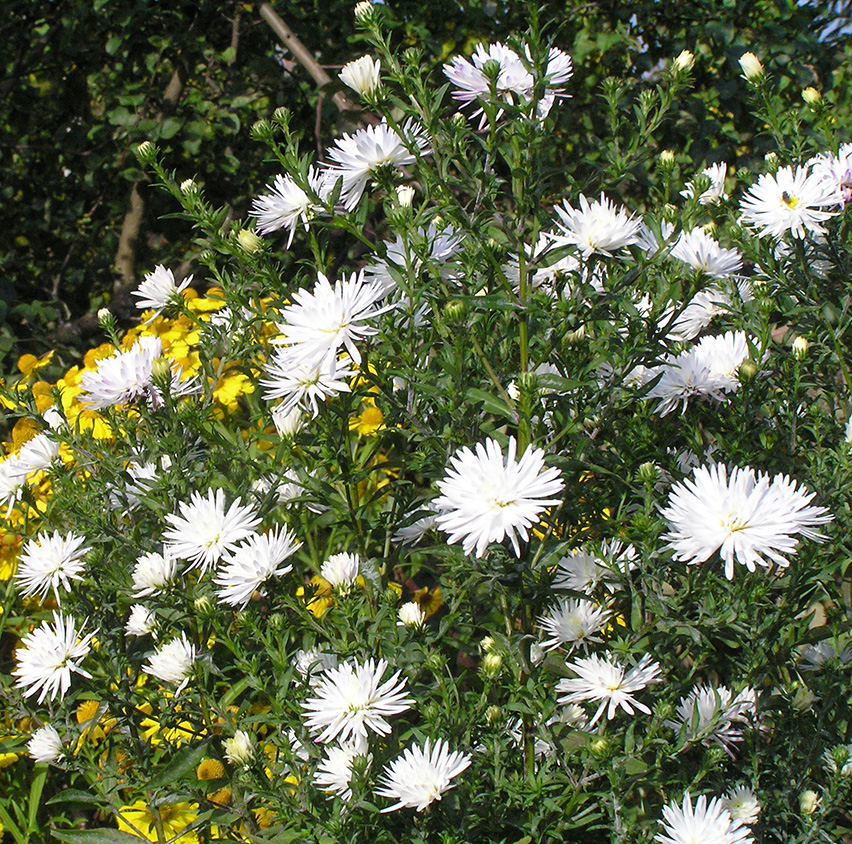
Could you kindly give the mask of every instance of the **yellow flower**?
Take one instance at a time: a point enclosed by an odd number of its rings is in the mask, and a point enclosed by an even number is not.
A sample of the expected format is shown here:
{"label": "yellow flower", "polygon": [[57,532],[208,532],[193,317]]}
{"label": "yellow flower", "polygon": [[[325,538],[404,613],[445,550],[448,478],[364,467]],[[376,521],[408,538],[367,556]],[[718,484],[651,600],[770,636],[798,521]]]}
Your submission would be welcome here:
{"label": "yellow flower", "polygon": [[164,837],[168,841],[176,840],[183,844],[198,844],[198,833],[194,830],[183,832],[198,818],[198,804],[183,802],[171,805],[150,806],[143,800],[137,800],[132,804],[123,807],[118,811],[117,822],[119,830],[152,842],[158,842],[157,822],[161,824]]}
{"label": "yellow flower", "polygon": [[350,417],[349,422],[349,430],[354,431],[360,436],[376,436],[379,431],[384,430],[384,417],[382,411],[377,407],[374,398],[368,397],[361,401],[360,410],[360,414]]}
{"label": "yellow flower", "polygon": [[21,547],[22,541],[22,536],[13,531],[8,531],[6,528],[0,527],[0,581],[9,581],[14,575],[17,568],[17,562]]}
{"label": "yellow flower", "polygon": [[0,769],[10,766],[18,761],[19,755],[15,753],[9,752],[0,753]]}
{"label": "yellow flower", "polygon": [[252,380],[244,373],[235,369],[230,369],[219,378],[213,390],[214,400],[224,407],[228,413],[235,413],[239,408],[239,397],[245,394],[254,392],[255,386]]}
{"label": "yellow flower", "polygon": [[116,719],[107,717],[106,712],[102,713],[100,718],[95,723],[101,704],[100,700],[93,699],[81,701],[76,711],[76,719],[79,725],[86,725],[79,738],[75,752],[79,752],[83,744],[87,739],[95,744],[103,739],[117,723]]}
{"label": "yellow flower", "polygon": [[314,588],[308,597],[305,587],[299,587],[296,592],[297,596],[305,599],[307,608],[316,618],[320,618],[334,603],[331,584],[326,580],[318,575],[314,575],[311,579],[310,583]]}
{"label": "yellow flower", "polygon": [[417,602],[427,619],[440,609],[443,603],[440,586],[436,586],[433,588],[425,587],[414,593],[413,600]]}
{"label": "yellow flower", "polygon": [[211,793],[207,794],[207,799],[211,802],[219,806],[225,806],[230,802],[232,795],[232,788],[225,786]]}
{"label": "yellow flower", "polygon": [[17,366],[20,372],[27,378],[32,377],[34,373],[50,364],[54,355],[52,350],[38,358],[31,354],[24,354],[18,359]]}
{"label": "yellow flower", "polygon": [[196,777],[198,781],[214,780],[221,779],[225,774],[225,769],[220,760],[209,758],[204,758],[199,764],[196,771]]}

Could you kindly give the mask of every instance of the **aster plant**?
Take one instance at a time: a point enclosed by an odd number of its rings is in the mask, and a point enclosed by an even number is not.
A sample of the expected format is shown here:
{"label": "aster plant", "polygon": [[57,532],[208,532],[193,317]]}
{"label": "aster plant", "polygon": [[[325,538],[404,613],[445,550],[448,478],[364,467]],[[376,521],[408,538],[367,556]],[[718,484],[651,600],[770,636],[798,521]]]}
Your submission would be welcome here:
{"label": "aster plant", "polygon": [[[4,630],[17,643],[4,665],[5,747],[53,785],[50,806],[95,806],[76,827],[57,813],[45,826],[71,844],[109,840],[307,842],[805,842],[849,836],[850,618],[848,550],[851,453],[849,150],[821,121],[779,117],[770,70],[752,56],[738,81],[778,144],[763,173],[745,174],[720,161],[691,161],[686,150],[655,154],[698,61],[688,49],[662,64],[655,79],[602,82],[611,125],[601,128],[600,157],[566,176],[553,149],[571,138],[572,47],[529,6],[529,30],[428,67],[402,45],[389,7],[360,3],[355,10],[366,48],[342,69],[340,82],[362,99],[357,125],[327,137],[315,157],[280,108],[251,129],[274,163],[242,213],[210,205],[201,186],[171,172],[151,141],[136,152],[190,221],[205,250],[180,284],[165,266],[148,273],[136,292],[141,318],[124,332],[107,310],[98,317],[107,341],[52,384],[24,378],[1,394],[15,426],[0,472]],[[0,796],[0,820],[25,844],[21,826]]]}

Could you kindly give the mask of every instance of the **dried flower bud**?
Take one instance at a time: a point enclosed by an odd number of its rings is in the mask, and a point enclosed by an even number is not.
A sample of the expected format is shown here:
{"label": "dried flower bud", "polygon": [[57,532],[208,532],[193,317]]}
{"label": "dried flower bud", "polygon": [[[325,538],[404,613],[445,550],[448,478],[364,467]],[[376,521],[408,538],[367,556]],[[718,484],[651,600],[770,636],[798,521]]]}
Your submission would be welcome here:
{"label": "dried flower bud", "polygon": [[813,815],[819,805],[819,796],[812,790],[809,789],[802,792],[799,797],[800,810],[803,815],[808,816]]}
{"label": "dried flower bud", "polygon": [[764,73],[764,69],[762,63],[756,55],[750,52],[746,52],[740,57],[739,62],[745,79],[749,81],[754,81],[760,78]]}

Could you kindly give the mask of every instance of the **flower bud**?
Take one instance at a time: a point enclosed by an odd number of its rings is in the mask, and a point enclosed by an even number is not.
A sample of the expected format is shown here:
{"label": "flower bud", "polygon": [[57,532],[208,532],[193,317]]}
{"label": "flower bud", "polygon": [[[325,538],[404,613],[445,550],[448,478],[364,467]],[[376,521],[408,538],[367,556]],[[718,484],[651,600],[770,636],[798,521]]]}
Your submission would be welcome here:
{"label": "flower bud", "polygon": [[283,106],[276,108],[272,115],[272,120],[276,123],[283,129],[286,131],[289,127],[292,114],[288,108]]}
{"label": "flower bud", "polygon": [[443,309],[444,315],[448,322],[458,322],[464,317],[466,310],[466,305],[464,301],[460,300],[452,300],[447,302]]}
{"label": "flower bud", "polygon": [[658,478],[658,470],[655,464],[651,461],[642,463],[637,472],[637,479],[642,483],[650,485],[654,484]]}
{"label": "flower bud", "polygon": [[502,669],[503,661],[503,656],[499,653],[495,651],[491,651],[484,656],[480,667],[482,672],[486,677],[495,678],[499,675]]}
{"label": "flower bud", "polygon": [[756,376],[758,372],[758,368],[756,363],[750,359],[745,359],[740,365],[737,372],[738,380],[742,383],[747,383],[753,380]]}
{"label": "flower bud", "polygon": [[230,764],[236,767],[245,767],[251,762],[254,756],[254,750],[253,741],[251,735],[245,731],[241,730],[237,730],[234,737],[224,740],[223,747],[226,759]]}
{"label": "flower bud", "polygon": [[251,128],[251,137],[255,140],[265,140],[273,138],[273,128],[271,124],[268,120],[262,119],[254,123]]}
{"label": "flower bud", "polygon": [[776,152],[771,151],[766,154],[764,158],[770,173],[775,173],[780,165],[780,161],[779,157]]}
{"label": "flower bud", "polygon": [[499,706],[492,705],[487,708],[485,715],[485,719],[488,726],[493,728],[499,726],[502,721],[502,711]]}
{"label": "flower bud", "polygon": [[263,245],[263,241],[255,232],[250,229],[241,229],[237,234],[237,240],[239,245],[247,252],[251,254],[255,253],[261,250]]}
{"label": "flower bud", "polygon": [[822,96],[820,92],[813,87],[806,87],[802,93],[802,97],[805,103],[812,107],[816,106],[822,101]]}
{"label": "flower bud", "polygon": [[145,140],[136,147],[135,153],[137,158],[141,163],[150,164],[156,160],[157,148],[152,142]]}
{"label": "flower bud", "polygon": [[591,753],[596,756],[603,756],[609,751],[609,741],[604,737],[597,736],[593,738],[589,741],[588,748]]}
{"label": "flower bud", "polygon": [[194,194],[198,191],[198,186],[196,182],[191,178],[187,178],[180,184],[180,188],[181,193],[185,195]]}
{"label": "flower bud", "polygon": [[354,12],[356,22],[364,24],[371,20],[374,14],[373,5],[369,0],[361,0],[355,5]]}
{"label": "flower bud", "polygon": [[495,648],[496,644],[494,638],[490,636],[486,636],[480,641],[479,646],[483,653],[489,653]]}
{"label": "flower bud", "polygon": [[381,85],[380,78],[381,64],[370,56],[366,55],[344,65],[339,75],[341,81],[361,96],[368,96],[374,94]]}
{"label": "flower bud", "polygon": [[694,54],[688,50],[683,50],[674,60],[673,65],[675,71],[687,71],[693,68],[695,59]]}
{"label": "flower bud", "polygon": [[807,817],[815,813],[819,803],[819,796],[812,790],[809,789],[802,792],[799,796],[799,804],[801,813]]}
{"label": "flower bud", "polygon": [[160,356],[155,359],[152,363],[151,372],[152,379],[156,382],[165,382],[170,386],[172,378],[172,371],[170,361],[166,357]]}
{"label": "flower bud", "polygon": [[797,336],[793,342],[792,347],[792,352],[795,359],[800,361],[804,359],[807,355],[809,347],[809,343],[806,337],[802,336]]}
{"label": "flower bud", "polygon": [[673,151],[668,149],[661,152],[659,158],[659,162],[661,166],[668,168],[674,165],[675,161],[675,155]]}
{"label": "flower bud", "polygon": [[98,324],[103,331],[112,331],[116,326],[116,320],[108,308],[103,307],[98,310],[97,315]]}
{"label": "flower bud", "polygon": [[580,344],[586,337],[586,327],[584,323],[576,329],[568,332],[563,336],[562,341],[565,346],[575,346]]}
{"label": "flower bud", "polygon": [[804,685],[797,689],[792,701],[793,708],[798,712],[803,712],[809,709],[818,698],[813,692]]}
{"label": "flower bud", "polygon": [[763,65],[756,55],[751,52],[746,52],[740,57],[739,62],[745,79],[749,81],[755,81],[763,75],[764,71]]}
{"label": "flower bud", "polygon": [[404,208],[409,208],[412,204],[415,193],[415,189],[407,185],[400,185],[396,188],[397,200],[399,207]]}
{"label": "flower bud", "polygon": [[421,628],[425,621],[425,614],[419,604],[415,601],[411,601],[399,607],[397,626],[417,628]]}

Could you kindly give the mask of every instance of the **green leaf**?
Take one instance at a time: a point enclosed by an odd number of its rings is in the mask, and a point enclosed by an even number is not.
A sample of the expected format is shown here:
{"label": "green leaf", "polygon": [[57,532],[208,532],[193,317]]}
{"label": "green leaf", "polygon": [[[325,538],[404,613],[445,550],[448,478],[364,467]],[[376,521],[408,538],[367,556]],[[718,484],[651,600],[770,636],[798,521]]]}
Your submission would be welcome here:
{"label": "green leaf", "polygon": [[487,392],[476,388],[469,388],[465,397],[472,403],[482,403],[488,411],[510,419],[514,419],[514,413],[502,400]]}
{"label": "green leaf", "polygon": [[61,803],[95,803],[99,800],[96,796],[82,790],[69,788],[61,791],[45,801],[46,805]]}
{"label": "green leaf", "polygon": [[103,828],[90,830],[51,830],[51,834],[56,838],[68,844],[139,844],[139,837],[114,829]]}
{"label": "green leaf", "polygon": [[27,840],[23,835],[19,828],[2,804],[0,807],[0,820],[5,831],[10,832],[12,836],[18,844],[26,844]]}
{"label": "green leaf", "polygon": [[164,120],[159,131],[159,137],[162,139],[169,139],[175,136],[183,126],[184,121],[178,118],[170,117]]}
{"label": "green leaf", "polygon": [[148,782],[147,787],[150,791],[172,784],[195,770],[207,751],[207,742],[203,742],[195,746],[178,753],[175,759],[155,777]]}
{"label": "green leaf", "polygon": [[37,816],[41,802],[41,798],[49,767],[48,763],[44,762],[39,762],[34,767],[34,772],[30,789],[28,808],[27,827],[28,835],[35,831],[37,827]]}

